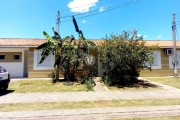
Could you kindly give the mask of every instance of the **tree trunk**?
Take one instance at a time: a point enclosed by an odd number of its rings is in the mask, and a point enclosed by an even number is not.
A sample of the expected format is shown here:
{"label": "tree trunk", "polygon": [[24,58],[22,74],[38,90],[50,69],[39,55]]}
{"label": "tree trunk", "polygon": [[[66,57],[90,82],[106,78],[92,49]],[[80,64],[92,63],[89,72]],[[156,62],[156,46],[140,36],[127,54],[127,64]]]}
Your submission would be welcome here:
{"label": "tree trunk", "polygon": [[59,80],[59,65],[56,65],[56,80]]}

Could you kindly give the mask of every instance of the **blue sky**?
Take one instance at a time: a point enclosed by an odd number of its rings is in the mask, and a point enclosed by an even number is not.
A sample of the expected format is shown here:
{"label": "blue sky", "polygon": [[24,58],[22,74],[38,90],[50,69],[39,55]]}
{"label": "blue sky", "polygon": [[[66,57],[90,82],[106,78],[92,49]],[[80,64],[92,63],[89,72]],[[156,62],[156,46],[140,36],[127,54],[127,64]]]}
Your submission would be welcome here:
{"label": "blue sky", "polygon": [[[139,34],[143,36],[145,40],[172,40],[172,14],[176,14],[177,28],[177,32],[180,37],[180,28],[178,28],[180,25],[180,0],[50,0],[0,0],[0,38],[45,38],[41,32],[46,31],[49,35],[53,36],[52,27],[56,28],[56,18],[57,12],[59,9],[61,14],[60,33],[61,37],[64,37],[68,35],[73,35],[78,39],[78,35],[76,32],[71,19],[71,16],[74,15],[78,24],[80,30],[82,30],[86,39],[99,39],[104,38],[106,34],[114,33],[119,34],[124,30],[130,30],[137,29]],[[112,6],[117,6],[117,8],[113,10],[109,10],[114,7]],[[131,4],[124,5],[129,2]]]}

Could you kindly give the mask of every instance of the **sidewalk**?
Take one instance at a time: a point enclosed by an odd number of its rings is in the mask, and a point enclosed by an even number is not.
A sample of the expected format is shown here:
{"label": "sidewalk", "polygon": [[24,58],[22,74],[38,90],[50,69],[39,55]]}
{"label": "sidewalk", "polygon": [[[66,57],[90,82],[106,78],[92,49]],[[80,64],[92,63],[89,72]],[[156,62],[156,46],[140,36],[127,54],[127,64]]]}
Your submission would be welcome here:
{"label": "sidewalk", "polygon": [[149,91],[143,90],[145,91],[106,91],[88,92],[59,92],[41,93],[11,93],[4,95],[0,96],[0,104],[5,103],[21,103],[40,102],[55,102],[74,101],[84,101],[103,100],[108,100],[119,99],[123,100],[130,99],[155,99],[174,98],[180,98],[180,90],[153,90]]}
{"label": "sidewalk", "polygon": [[[10,120],[8,119],[19,120],[23,119],[29,120],[40,119],[45,120],[54,119],[56,120],[61,119],[82,120],[86,119],[91,120],[95,120],[125,118],[138,118],[143,117],[166,116],[176,116],[180,115],[180,105],[172,105],[170,106],[158,106],[136,107],[123,107],[101,108],[93,108],[83,109],[61,110],[47,110],[31,111],[9,112],[0,112],[0,118],[4,120]],[[155,99],[176,98],[180,98],[180,89],[175,88],[157,83],[153,82],[164,88],[164,90],[142,90],[114,91],[108,91],[106,87],[104,86],[100,86],[102,85],[97,79],[96,84],[96,91],[94,92],[60,92],[38,93],[10,93],[3,95],[0,94],[0,104],[9,103],[20,103],[43,102],[61,102],[82,101],[105,100],[110,100],[117,99],[121,100],[138,99]]]}
{"label": "sidewalk", "polygon": [[170,116],[179,116],[180,114],[180,105],[176,105],[172,106],[158,106],[138,107],[125,107],[105,108],[94,108],[82,109],[62,110],[49,110],[31,111],[11,112],[0,112],[0,118],[4,120],[32,120],[36,119],[41,120],[51,120],[49,119],[57,120],[61,119],[66,120],[101,120],[108,119],[133,118],[152,117],[157,116],[155,117]]}

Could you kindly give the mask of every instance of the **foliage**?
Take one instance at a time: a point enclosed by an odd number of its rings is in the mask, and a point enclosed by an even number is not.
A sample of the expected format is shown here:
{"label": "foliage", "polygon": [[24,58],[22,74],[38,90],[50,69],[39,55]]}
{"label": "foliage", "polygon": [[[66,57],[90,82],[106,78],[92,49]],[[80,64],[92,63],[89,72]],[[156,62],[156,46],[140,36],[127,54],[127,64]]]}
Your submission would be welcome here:
{"label": "foliage", "polygon": [[76,72],[77,67],[82,66],[83,68],[83,64],[85,59],[89,54],[89,45],[91,45],[94,49],[98,51],[99,50],[95,43],[91,41],[86,40],[83,35],[83,33],[78,27],[74,17],[73,18],[73,22],[77,31],[79,35],[79,39],[77,40],[75,39],[73,35],[69,36],[64,37],[66,38],[61,39],[60,35],[53,29],[54,33],[54,35],[53,37],[49,37],[49,35],[44,31],[43,33],[47,40],[47,42],[42,44],[36,48],[38,49],[36,50],[42,50],[42,54],[41,55],[42,57],[39,63],[41,64],[46,58],[46,57],[52,53],[53,55],[55,52],[55,60],[54,67],[56,67],[56,79],[59,79],[59,70],[61,67],[65,80],[70,81],[70,80],[74,81],[75,80]]}
{"label": "foliage", "polygon": [[93,90],[93,85],[91,80],[86,80],[85,85],[86,83],[87,91],[93,91],[94,89]]}
{"label": "foliage", "polygon": [[52,80],[53,85],[56,81],[55,76],[56,78],[55,72],[50,73],[52,74],[48,74],[48,78],[49,76]]}
{"label": "foliage", "polygon": [[81,78],[81,82],[82,84],[86,84],[87,91],[93,91],[94,89],[92,88],[96,85],[94,81],[94,77],[96,73],[91,72],[93,73],[89,73],[89,71],[85,71],[83,74],[83,76]]}
{"label": "foliage", "polygon": [[[109,85],[113,85],[118,86],[128,84],[132,84],[136,82],[139,75],[140,70],[143,68],[147,68],[151,70],[151,66],[153,63],[152,50],[154,49],[158,49],[157,46],[147,46],[143,40],[142,37],[138,37],[137,35],[137,31],[135,30],[133,31],[125,31],[120,35],[118,35],[110,34],[110,37],[106,36],[106,37],[100,48],[100,59],[102,67],[104,71],[103,76],[104,74],[104,82]],[[146,66],[146,63],[149,63],[150,66]]]}

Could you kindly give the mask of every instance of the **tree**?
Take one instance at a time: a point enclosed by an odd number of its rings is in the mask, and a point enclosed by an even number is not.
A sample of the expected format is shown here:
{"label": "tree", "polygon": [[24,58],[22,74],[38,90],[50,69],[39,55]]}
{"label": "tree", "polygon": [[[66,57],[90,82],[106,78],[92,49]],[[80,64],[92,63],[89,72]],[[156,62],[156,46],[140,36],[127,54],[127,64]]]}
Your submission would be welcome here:
{"label": "tree", "polygon": [[[137,31],[135,30],[133,31],[125,31],[120,35],[116,35],[112,34],[111,33],[109,38],[107,35],[104,41],[100,47],[100,59],[102,67],[104,71],[104,77],[103,75],[104,83],[105,81],[108,85],[119,86],[136,83],[139,76],[139,70],[143,68],[147,68],[151,70],[151,66],[153,63],[152,50],[157,49],[159,48],[156,46],[146,46],[145,42],[142,37],[138,37],[137,35]],[[150,66],[146,66],[147,64],[148,62]]]}
{"label": "tree", "polygon": [[42,44],[35,49],[40,50],[42,50],[42,54],[41,55],[42,57],[39,63],[41,64],[46,58],[46,57],[52,53],[53,54],[55,54],[55,58],[54,68],[55,66],[57,70],[56,71],[56,80],[60,78],[58,77],[57,77],[59,74],[59,67],[62,68],[64,79],[68,81],[73,80],[75,80],[76,75],[76,71],[77,67],[82,66],[83,66],[84,61],[89,54],[89,45],[90,45],[98,52],[99,50],[95,43],[93,41],[89,41],[84,38],[83,33],[78,27],[74,17],[71,18],[73,18],[73,22],[77,31],[79,35],[79,39],[77,40],[72,36],[74,35],[68,36],[64,37],[66,38],[61,39],[60,35],[53,29],[54,33],[54,35],[53,37],[49,37],[49,35],[44,31],[43,33],[45,36],[47,40],[47,42]]}
{"label": "tree", "polygon": [[40,45],[35,49],[43,51],[42,52],[41,57],[42,55],[41,61],[40,59],[39,64],[43,63],[43,62],[47,57],[48,56],[51,54],[55,55],[55,60],[54,67],[56,67],[56,80],[59,79],[59,65],[56,64],[59,58],[59,54],[62,54],[59,52],[61,52],[60,48],[62,47],[62,41],[63,41],[60,36],[56,31],[55,32],[53,27],[54,36],[52,37],[50,37],[44,30],[43,33],[47,40],[48,41]]}

